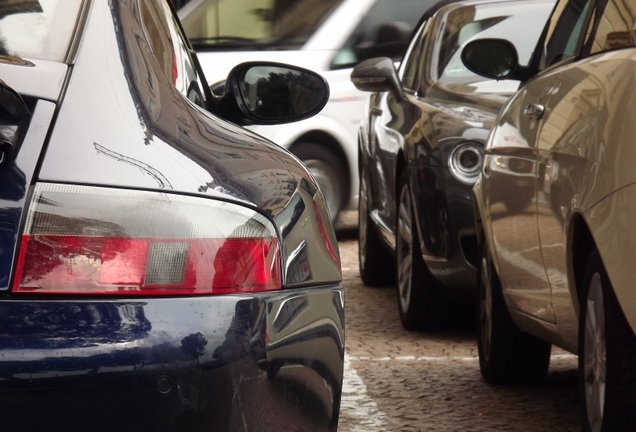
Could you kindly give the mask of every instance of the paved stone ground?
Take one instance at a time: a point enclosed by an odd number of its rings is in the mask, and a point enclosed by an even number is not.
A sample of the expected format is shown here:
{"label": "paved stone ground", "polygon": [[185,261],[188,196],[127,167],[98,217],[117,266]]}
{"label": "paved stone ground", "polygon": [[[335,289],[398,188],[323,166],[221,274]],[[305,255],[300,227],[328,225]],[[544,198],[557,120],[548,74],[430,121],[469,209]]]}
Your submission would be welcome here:
{"label": "paved stone ground", "polygon": [[340,242],[346,300],[346,351],[345,381],[339,428],[339,432],[413,431],[580,431],[580,423],[578,415],[576,357],[554,348],[549,376],[544,383],[534,386],[492,386],[482,380],[479,370],[471,307],[457,315],[466,318],[451,329],[426,333],[408,332],[402,328],[398,318],[395,287],[371,288],[364,286],[359,277],[357,252],[356,213],[348,211],[336,224]]}

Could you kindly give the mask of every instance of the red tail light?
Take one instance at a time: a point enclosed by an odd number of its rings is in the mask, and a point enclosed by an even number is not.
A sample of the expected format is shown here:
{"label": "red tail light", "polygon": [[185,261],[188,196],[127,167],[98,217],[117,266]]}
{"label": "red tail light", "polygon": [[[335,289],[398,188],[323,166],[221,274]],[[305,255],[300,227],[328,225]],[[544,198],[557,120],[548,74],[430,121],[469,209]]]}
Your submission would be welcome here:
{"label": "red tail light", "polygon": [[64,294],[129,295],[203,295],[274,290],[281,288],[280,249],[273,225],[260,214],[237,205],[203,199],[149,192],[117,190],[79,186],[49,185],[37,185],[19,252],[12,292]]}

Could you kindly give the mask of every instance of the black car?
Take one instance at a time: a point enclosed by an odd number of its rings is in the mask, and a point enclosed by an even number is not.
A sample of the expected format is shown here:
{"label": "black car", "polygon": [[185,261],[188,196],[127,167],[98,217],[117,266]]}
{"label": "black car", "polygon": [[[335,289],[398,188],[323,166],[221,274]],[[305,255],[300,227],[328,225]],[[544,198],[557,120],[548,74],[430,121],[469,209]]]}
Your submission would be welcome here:
{"label": "black car", "polygon": [[229,74],[223,97],[213,96],[173,11],[165,0],[54,0],[45,2],[18,0],[0,9],[0,427],[4,431],[175,431],[298,430],[333,431],[337,429],[344,364],[344,308],[338,247],[323,197],[308,169],[287,151],[236,124],[274,124],[302,119],[319,112],[330,94],[325,80],[313,72],[274,63],[242,63]]}
{"label": "black car", "polygon": [[389,58],[371,59],[361,63],[352,71],[351,78],[357,88],[373,92],[359,132],[359,164],[360,186],[359,215],[359,251],[360,273],[365,284],[372,286],[392,283],[397,272],[398,304],[402,323],[407,330],[436,324],[447,311],[447,300],[468,300],[476,298],[477,239],[474,224],[472,189],[480,170],[485,141],[498,111],[518,86],[518,82],[499,82],[485,79],[467,70],[461,62],[461,47],[475,37],[506,37],[514,42],[521,58],[528,59],[553,6],[554,0],[526,1],[479,1],[457,2],[445,0],[432,7],[421,19],[398,72]]}

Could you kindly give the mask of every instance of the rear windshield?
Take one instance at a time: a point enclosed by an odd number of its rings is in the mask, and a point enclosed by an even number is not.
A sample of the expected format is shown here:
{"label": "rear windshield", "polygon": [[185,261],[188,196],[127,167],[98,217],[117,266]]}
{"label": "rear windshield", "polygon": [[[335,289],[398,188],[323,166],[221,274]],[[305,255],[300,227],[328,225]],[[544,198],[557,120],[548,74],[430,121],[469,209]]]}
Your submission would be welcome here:
{"label": "rear windshield", "polygon": [[82,0],[1,0],[0,5],[0,55],[19,57],[25,59],[37,59],[61,62],[65,60],[75,27]]}
{"label": "rear windshield", "polygon": [[171,0],[177,11],[185,31],[193,46],[196,50],[251,49],[267,48],[282,49],[297,49],[307,41],[322,22],[341,0],[235,0],[229,1],[207,0]]}

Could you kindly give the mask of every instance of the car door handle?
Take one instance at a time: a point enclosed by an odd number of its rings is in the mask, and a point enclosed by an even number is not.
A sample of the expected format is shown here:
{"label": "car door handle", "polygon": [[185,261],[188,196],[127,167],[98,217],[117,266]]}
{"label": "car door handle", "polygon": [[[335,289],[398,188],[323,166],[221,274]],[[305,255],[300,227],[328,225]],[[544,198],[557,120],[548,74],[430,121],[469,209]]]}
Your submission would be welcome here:
{"label": "car door handle", "polygon": [[492,159],[491,155],[485,155],[483,163],[483,169],[482,169],[484,177],[488,178],[490,177],[491,167],[490,169],[491,159]]}
{"label": "car door handle", "polygon": [[540,119],[543,115],[545,111],[545,106],[541,104],[535,103],[531,103],[526,107],[524,111],[524,115],[535,119]]}

